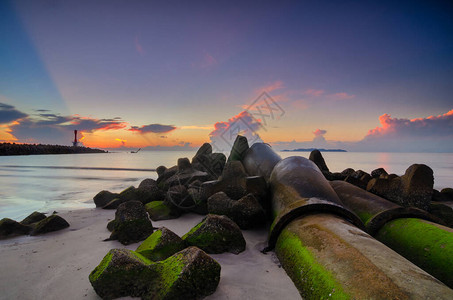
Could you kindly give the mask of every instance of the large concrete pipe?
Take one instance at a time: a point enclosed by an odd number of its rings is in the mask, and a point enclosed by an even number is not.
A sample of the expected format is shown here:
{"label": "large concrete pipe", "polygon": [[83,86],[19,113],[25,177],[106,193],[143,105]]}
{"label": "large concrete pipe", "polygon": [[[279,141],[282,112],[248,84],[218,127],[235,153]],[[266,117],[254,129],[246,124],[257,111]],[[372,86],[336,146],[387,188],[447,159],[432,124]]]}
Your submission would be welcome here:
{"label": "large concrete pipe", "polygon": [[[275,251],[282,265],[295,284],[303,297],[310,299],[330,298],[339,299],[452,299],[453,291],[425,272],[376,240],[352,224],[363,226],[358,217],[344,207],[336,194],[318,169],[313,163],[302,157],[292,157],[277,162],[268,181],[272,191],[272,203],[275,217],[271,231],[269,245],[275,244]],[[243,157],[253,161],[253,150]],[[251,170],[246,168],[250,175],[254,175]]]}
{"label": "large concrete pipe", "polygon": [[330,184],[337,194],[345,207],[357,214],[366,227],[368,233],[374,235],[388,222],[397,218],[412,217],[422,219],[439,223],[441,220],[421,209],[413,207],[404,207],[364,190],[354,185],[344,181],[331,181]]}
{"label": "large concrete pipe", "polygon": [[442,222],[424,211],[416,208],[404,208],[387,200],[366,191],[346,182],[340,181],[329,182],[340,198],[344,205],[356,213],[366,225],[368,232],[376,238],[426,271],[449,286],[453,288],[453,229],[429,221]]}
{"label": "large concrete pipe", "polygon": [[273,248],[280,233],[291,221],[300,216],[317,213],[331,213],[342,217],[360,228],[364,228],[363,224],[359,218],[352,212],[344,208],[340,200],[319,169],[313,162],[305,158],[298,156],[293,156],[282,160],[276,164],[271,174],[269,181],[272,197],[272,209],[274,218],[270,229],[269,242],[269,248]]}

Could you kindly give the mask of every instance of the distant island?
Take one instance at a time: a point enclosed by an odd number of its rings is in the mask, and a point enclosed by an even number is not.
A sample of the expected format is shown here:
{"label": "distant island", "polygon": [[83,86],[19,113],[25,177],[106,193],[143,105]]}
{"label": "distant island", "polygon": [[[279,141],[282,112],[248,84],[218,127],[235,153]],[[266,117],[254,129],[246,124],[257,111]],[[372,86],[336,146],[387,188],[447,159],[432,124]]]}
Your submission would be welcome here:
{"label": "distant island", "polygon": [[56,145],[30,144],[3,143],[0,143],[0,156],[21,155],[28,155],[51,154],[71,154],[94,153],[107,153],[107,151],[85,147],[80,147]]}
{"label": "distant island", "polygon": [[314,148],[298,148],[300,149],[286,150],[288,149],[282,150],[280,151],[285,152],[310,152],[317,149],[318,150],[321,152],[347,152],[346,150],[340,149],[332,149]]}

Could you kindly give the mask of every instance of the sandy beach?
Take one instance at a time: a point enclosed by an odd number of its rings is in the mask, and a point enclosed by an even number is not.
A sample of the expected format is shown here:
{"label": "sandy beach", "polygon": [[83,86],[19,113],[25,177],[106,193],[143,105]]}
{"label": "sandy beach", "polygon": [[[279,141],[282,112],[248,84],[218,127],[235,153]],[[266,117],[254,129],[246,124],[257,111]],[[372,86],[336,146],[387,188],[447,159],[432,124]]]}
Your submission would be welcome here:
{"label": "sandy beach", "polygon": [[[115,211],[92,208],[58,213],[70,223],[70,227],[60,231],[39,236],[21,236],[0,241],[0,263],[2,271],[0,275],[0,299],[100,299],[95,292],[88,279],[88,275],[95,268],[110,249],[117,248],[126,248],[134,250],[138,247],[139,243],[125,246],[116,241],[102,241],[111,235],[106,228],[107,223],[114,218]],[[263,254],[259,251],[266,245],[267,234],[266,230],[248,230],[243,232],[247,245],[246,251],[236,255],[228,253],[212,255],[222,266],[220,283],[215,293],[205,299],[301,299],[298,291],[283,269],[279,265],[278,261],[273,252]],[[175,220],[152,222],[155,227],[165,226],[181,236],[201,220],[203,216],[192,214],[187,214]]]}

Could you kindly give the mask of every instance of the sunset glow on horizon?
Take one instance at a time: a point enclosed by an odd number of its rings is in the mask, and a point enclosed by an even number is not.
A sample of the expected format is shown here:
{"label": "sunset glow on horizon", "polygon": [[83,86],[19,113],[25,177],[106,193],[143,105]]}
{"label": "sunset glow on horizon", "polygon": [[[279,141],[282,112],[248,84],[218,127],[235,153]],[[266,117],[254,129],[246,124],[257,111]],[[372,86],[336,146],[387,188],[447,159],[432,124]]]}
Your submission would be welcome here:
{"label": "sunset glow on horizon", "polygon": [[[194,149],[206,142],[222,142],[221,130],[239,130],[251,140],[264,141],[279,149],[310,148],[340,148],[352,151],[390,151],[453,152],[453,4],[447,1],[373,2],[283,1],[279,2],[253,1],[233,4],[227,1],[204,2],[200,1],[174,3],[139,1],[67,1],[63,2],[18,0],[0,2],[0,142],[33,143],[71,145],[73,129],[79,131],[79,142],[88,147],[100,148],[177,150]],[[262,101],[263,92],[269,97]]]}

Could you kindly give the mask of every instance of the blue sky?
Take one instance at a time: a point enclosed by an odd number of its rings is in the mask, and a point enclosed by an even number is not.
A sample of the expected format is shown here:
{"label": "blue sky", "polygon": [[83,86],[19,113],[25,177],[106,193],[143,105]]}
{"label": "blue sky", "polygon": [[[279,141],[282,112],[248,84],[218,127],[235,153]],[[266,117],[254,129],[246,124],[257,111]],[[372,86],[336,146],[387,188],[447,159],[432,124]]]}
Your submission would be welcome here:
{"label": "blue sky", "polygon": [[[379,118],[388,113],[392,118],[408,120],[408,127],[414,127],[413,119],[444,115],[453,109],[453,4],[447,1],[259,1],[22,1],[0,2],[0,102],[27,116],[16,120],[17,124],[3,122],[3,140],[29,141],[62,143],[68,129],[82,118],[95,125],[84,132],[86,145],[120,146],[118,139],[131,146],[169,146],[190,144],[194,146],[208,140],[216,122],[225,122],[237,115],[265,89],[285,111],[285,115],[258,133],[264,141],[279,144],[292,141],[304,143],[312,141],[317,128],[324,131],[323,139],[337,142],[362,142],[372,129],[384,126]],[[430,123],[427,134],[439,129],[435,126],[447,126],[446,132],[435,140],[445,149],[452,149],[453,123],[446,114],[447,122]],[[170,126],[169,132],[138,132],[133,128],[156,128],[150,125]],[[56,116],[65,117],[66,122],[44,126],[42,122]],[[107,122],[121,123],[121,126],[98,126]],[[401,130],[401,134],[408,134],[409,130]],[[397,150],[399,146],[395,145],[389,151]],[[6,115],[12,110],[3,109]]]}

